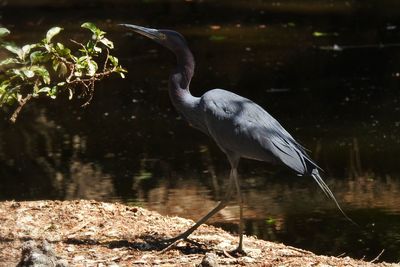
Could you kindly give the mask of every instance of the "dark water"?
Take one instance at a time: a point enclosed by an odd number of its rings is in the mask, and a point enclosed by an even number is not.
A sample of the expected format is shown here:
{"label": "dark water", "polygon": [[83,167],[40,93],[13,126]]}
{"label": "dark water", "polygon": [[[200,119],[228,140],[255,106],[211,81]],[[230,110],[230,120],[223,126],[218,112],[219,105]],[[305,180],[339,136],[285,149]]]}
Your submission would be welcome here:
{"label": "dark water", "polygon": [[[225,88],[254,100],[264,107],[276,118],[303,144],[311,150],[310,154],[324,170],[325,179],[348,215],[361,226],[356,227],[346,221],[310,178],[298,177],[281,168],[258,162],[242,160],[239,171],[245,198],[246,233],[263,239],[276,241],[328,255],[346,255],[371,260],[384,250],[380,260],[400,262],[400,88],[400,48],[396,45],[400,39],[400,17],[395,10],[396,2],[356,1],[345,2],[317,1],[312,3],[254,1],[252,6],[246,1],[225,2],[145,1],[127,5],[124,0],[112,5],[104,1],[98,4],[77,5],[62,3],[63,7],[27,8],[7,4],[1,11],[1,23],[13,31],[15,43],[36,40],[50,27],[57,24],[66,27],[66,35],[80,38],[77,25],[89,19],[106,29],[117,48],[116,52],[129,74],[125,80],[112,78],[98,85],[93,103],[87,109],[79,107],[85,100],[68,101],[66,96],[50,103],[39,100],[27,106],[15,125],[8,124],[4,113],[0,126],[0,200],[63,199],[94,199],[140,205],[168,215],[176,215],[197,219],[211,209],[222,194],[229,168],[225,157],[208,137],[189,127],[174,110],[168,99],[167,84],[169,69],[175,61],[169,52],[153,43],[136,35],[126,33],[113,25],[122,22],[177,29],[186,36],[197,60],[197,69],[192,85],[192,94],[199,95],[211,88]],[[238,207],[233,203],[210,221],[233,232],[237,231]],[[345,49],[333,49],[335,44]]]}

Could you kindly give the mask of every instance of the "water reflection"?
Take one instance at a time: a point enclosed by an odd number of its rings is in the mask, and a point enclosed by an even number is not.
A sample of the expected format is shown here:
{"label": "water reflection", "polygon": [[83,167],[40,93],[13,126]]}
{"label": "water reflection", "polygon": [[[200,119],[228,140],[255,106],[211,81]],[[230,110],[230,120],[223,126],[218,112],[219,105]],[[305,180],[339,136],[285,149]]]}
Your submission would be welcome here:
{"label": "water reflection", "polygon": [[[295,2],[274,6],[263,1],[256,1],[264,13],[254,17],[247,1],[237,1],[229,10],[240,10],[244,17],[233,19],[219,17],[220,7],[204,12],[210,5],[198,3],[184,9],[152,1],[151,9],[135,7],[135,23],[156,26],[172,25],[186,35],[197,59],[197,70],[192,86],[195,96],[213,87],[227,88],[257,101],[269,111],[300,141],[312,151],[312,155],[325,170],[323,175],[345,210],[361,227],[356,229],[342,217],[333,204],[326,199],[312,179],[300,178],[284,170],[260,162],[242,161],[239,172],[244,190],[245,203],[246,232],[270,240],[275,240],[330,255],[346,254],[354,257],[372,259],[384,248],[381,260],[400,261],[400,201],[398,196],[400,184],[400,108],[399,73],[400,55],[396,48],[333,51],[319,50],[320,46],[345,45],[363,43],[395,42],[400,37],[397,31],[387,30],[385,15],[381,16],[382,23],[374,23],[355,15],[342,20],[334,16],[354,10],[342,3],[329,10],[334,17],[305,16],[313,7],[316,15],[318,4],[302,10]],[[169,52],[146,40],[131,36],[112,26],[121,20],[132,22],[132,13],[93,10],[94,21],[105,27],[115,41],[121,61],[130,71],[127,80],[111,79],[99,86],[92,104],[86,109],[79,108],[79,100],[70,103],[66,98],[47,103],[39,101],[27,107],[16,125],[9,125],[5,119],[0,122],[0,199],[63,199],[84,198],[115,201],[144,206],[168,215],[176,215],[197,219],[210,210],[223,193],[229,166],[224,156],[210,139],[189,127],[175,112],[168,98],[166,81],[173,58]],[[77,11],[72,14],[45,12],[21,22],[15,20],[21,10],[5,14],[2,19],[6,26],[13,25],[12,30],[23,33],[15,37],[15,41],[33,40],[55,22],[63,21],[88,20]],[[235,232],[239,208],[233,203],[210,221]],[[286,17],[270,10],[284,10],[302,15]],[[66,23],[66,34],[74,34],[77,26]],[[338,32],[323,38],[312,34],[318,32]],[[210,15],[219,19],[210,23]],[[182,24],[178,18],[192,22]]]}

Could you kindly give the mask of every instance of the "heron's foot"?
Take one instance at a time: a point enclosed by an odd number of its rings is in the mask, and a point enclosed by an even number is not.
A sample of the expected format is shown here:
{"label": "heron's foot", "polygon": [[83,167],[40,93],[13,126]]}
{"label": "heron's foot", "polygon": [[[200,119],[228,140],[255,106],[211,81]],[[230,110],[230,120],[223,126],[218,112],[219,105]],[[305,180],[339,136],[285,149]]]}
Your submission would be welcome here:
{"label": "heron's foot", "polygon": [[181,241],[181,239],[171,238],[172,239],[168,239],[160,241],[159,244],[161,248],[161,253],[167,252],[168,251],[177,245],[177,243]]}
{"label": "heron's foot", "polygon": [[189,235],[185,233],[183,233],[179,235],[172,238],[168,238],[160,241],[158,243],[161,245],[169,246],[178,242],[182,240],[185,241],[189,240],[187,239]]}
{"label": "heron's foot", "polygon": [[179,234],[179,236],[172,238],[162,240],[157,242],[157,244],[161,250],[162,253],[168,251],[174,247],[177,246],[178,243],[182,241],[189,243],[199,248],[203,246],[202,244],[197,242],[193,240],[188,239],[187,236],[180,236]]}
{"label": "heron's foot", "polygon": [[159,248],[163,250],[169,247],[174,245],[180,241],[185,239],[183,238],[173,237],[175,238],[171,238],[159,240],[154,242],[153,244]]}
{"label": "heron's foot", "polygon": [[244,251],[243,247],[240,246],[235,249],[229,252],[229,256],[230,255],[237,258],[238,257],[248,256],[246,255],[248,254]]}

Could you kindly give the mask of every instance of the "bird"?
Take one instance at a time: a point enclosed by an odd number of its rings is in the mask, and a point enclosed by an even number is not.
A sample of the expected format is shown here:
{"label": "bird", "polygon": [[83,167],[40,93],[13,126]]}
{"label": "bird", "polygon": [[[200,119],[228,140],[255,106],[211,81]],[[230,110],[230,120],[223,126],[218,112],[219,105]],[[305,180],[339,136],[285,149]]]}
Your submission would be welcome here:
{"label": "bird", "polygon": [[167,48],[176,56],[176,65],[172,70],[169,77],[169,96],[173,105],[180,115],[184,117],[189,124],[212,138],[220,149],[226,155],[231,167],[226,191],[219,204],[186,231],[175,237],[165,240],[168,245],[179,240],[185,240],[201,225],[226,206],[233,196],[235,190],[239,209],[239,241],[234,253],[245,254],[243,243],[243,200],[239,184],[237,167],[241,158],[256,160],[286,166],[300,176],[309,176],[313,178],[325,194],[334,202],[341,213],[348,219],[352,221],[344,212],[330,189],[319,174],[320,167],[309,157],[304,147],[292,137],[290,133],[284,129],[282,125],[264,109],[253,101],[232,92],[221,89],[213,89],[206,92],[200,97],[193,96],[189,89],[195,68],[195,60],[184,36],[174,30],[148,28],[131,24],[121,24],[119,25],[146,37]]}

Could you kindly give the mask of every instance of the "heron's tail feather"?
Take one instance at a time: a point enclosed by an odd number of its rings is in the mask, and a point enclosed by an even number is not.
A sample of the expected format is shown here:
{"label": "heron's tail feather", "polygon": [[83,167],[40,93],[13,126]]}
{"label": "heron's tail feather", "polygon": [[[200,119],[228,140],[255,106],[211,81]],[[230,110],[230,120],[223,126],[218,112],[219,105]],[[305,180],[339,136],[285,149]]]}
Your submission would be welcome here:
{"label": "heron's tail feather", "polygon": [[353,221],[342,209],[332,192],[329,188],[328,186],[323,180],[319,174],[319,172],[317,168],[313,169],[311,175],[316,182],[326,195],[329,198],[335,203],[337,207],[347,220],[348,220],[355,225],[359,226],[358,225],[358,224]]}

